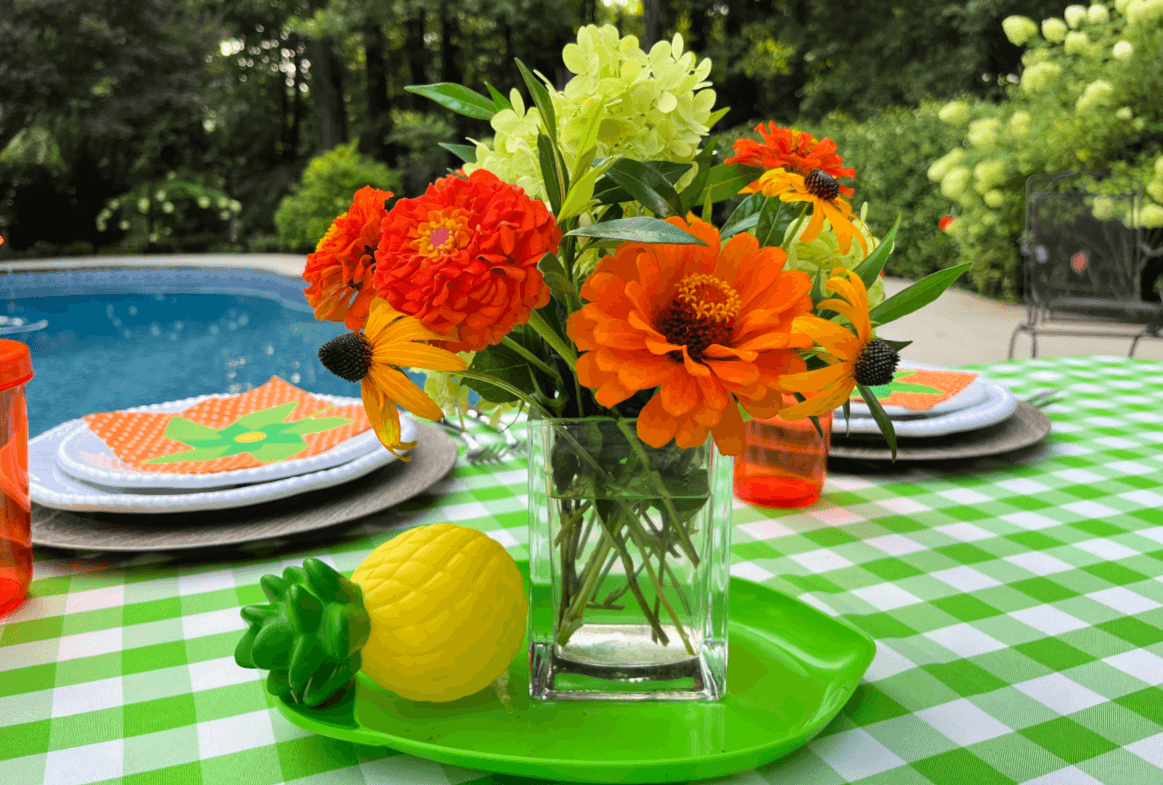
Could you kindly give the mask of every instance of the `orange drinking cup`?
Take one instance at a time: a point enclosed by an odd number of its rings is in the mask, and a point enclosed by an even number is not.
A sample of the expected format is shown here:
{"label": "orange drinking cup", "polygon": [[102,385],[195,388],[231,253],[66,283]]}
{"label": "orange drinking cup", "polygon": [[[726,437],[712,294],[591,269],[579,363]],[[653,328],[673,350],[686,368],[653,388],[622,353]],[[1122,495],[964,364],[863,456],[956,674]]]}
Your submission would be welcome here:
{"label": "orange drinking cup", "polygon": [[20,342],[0,339],[0,617],[18,608],[27,596],[32,574],[31,525],[28,472],[28,429],[24,386],[33,376],[29,348]]}
{"label": "orange drinking cup", "polygon": [[[818,417],[822,435],[818,433],[810,419],[787,421],[777,416],[767,420],[753,419],[747,423],[743,454],[734,461],[734,491],[738,498],[759,506],[786,508],[800,507],[812,504],[819,498],[826,476],[827,457],[830,445],[833,415],[830,411]],[[792,396],[785,396],[784,405],[789,406],[796,402]]]}

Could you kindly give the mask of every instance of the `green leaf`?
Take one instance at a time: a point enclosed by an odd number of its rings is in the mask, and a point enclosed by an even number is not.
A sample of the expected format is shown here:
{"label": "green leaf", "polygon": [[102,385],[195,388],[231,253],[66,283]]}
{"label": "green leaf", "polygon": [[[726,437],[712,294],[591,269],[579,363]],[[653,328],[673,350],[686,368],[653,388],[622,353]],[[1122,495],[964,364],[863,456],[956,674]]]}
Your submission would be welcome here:
{"label": "green leaf", "polygon": [[574,177],[567,196],[562,205],[557,217],[558,223],[581,213],[589,204],[593,198],[595,186],[598,178],[602,173],[601,168],[596,167],[590,169],[579,177]]}
{"label": "green leaf", "polygon": [[416,85],[405,87],[406,91],[421,95],[454,112],[480,120],[491,120],[496,112],[493,102],[476,92],[458,84],[450,83],[438,83],[429,85]]}
{"label": "green leaf", "polygon": [[596,144],[601,123],[605,113],[605,105],[599,102],[596,110],[591,116],[579,140],[577,148],[577,157],[572,177],[575,182],[592,163],[597,152]]}
{"label": "green leaf", "polygon": [[967,263],[931,274],[886,300],[870,312],[870,319],[877,324],[885,324],[915,311],[933,301],[972,265]]}
{"label": "green leaf", "polygon": [[[475,353],[469,371],[485,374],[507,383],[531,396],[538,390],[533,371],[528,362],[516,352],[502,344],[489,346]],[[486,381],[470,378],[463,378],[462,383],[477,392],[486,400],[493,403],[515,402],[519,400],[516,395]],[[531,331],[513,329],[508,336],[536,355],[541,355],[544,350],[536,334]]]}
{"label": "green leaf", "polygon": [[469,163],[475,163],[476,159],[476,148],[470,145],[466,145],[446,143],[439,143],[439,146],[447,150],[457,156],[462,162]]}
{"label": "green leaf", "polygon": [[281,423],[297,408],[298,402],[292,401],[278,406],[253,412],[237,419],[231,426],[240,426],[251,431],[260,430],[266,426]]}
{"label": "green leaf", "polygon": [[870,410],[890,449],[893,463],[897,455],[897,446],[894,427],[891,420],[871,389],[867,385],[857,384],[861,396]]}
{"label": "green leaf", "polygon": [[826,281],[827,275],[823,269],[817,272],[811,293],[812,302],[814,307],[820,302],[826,298],[823,287]]}
{"label": "green leaf", "polygon": [[652,169],[660,175],[669,183],[673,186],[684,175],[693,167],[688,163],[665,161],[648,161],[644,164]]}
{"label": "green leaf", "polygon": [[767,198],[763,203],[758,215],[755,234],[759,242],[760,247],[770,247],[779,246],[783,241],[787,224],[780,225],[780,215],[784,204],[780,199]]}
{"label": "green leaf", "polygon": [[556,146],[557,140],[557,131],[555,114],[549,94],[545,87],[527,68],[519,59],[515,59],[517,66],[538,110],[550,138]]}
{"label": "green leaf", "polygon": [[739,194],[740,190],[758,178],[760,170],[747,167],[729,166],[724,164],[713,167],[708,178],[707,194],[711,202],[718,202],[727,200]]}
{"label": "green leaf", "polygon": [[636,201],[656,215],[666,217],[674,215],[678,204],[678,195],[673,186],[656,170],[642,162],[623,158],[614,162],[606,172],[605,176],[616,183]]}
{"label": "green leaf", "polygon": [[261,463],[271,463],[290,458],[297,454],[306,450],[309,446],[306,441],[299,439],[297,444],[287,444],[265,443],[258,447],[249,451],[252,457]]}
{"label": "green leaf", "polygon": [[711,114],[706,122],[706,126],[708,130],[712,127],[729,112],[730,107],[725,107],[718,110]]}
{"label": "green leaf", "polygon": [[749,196],[739,204],[724,224],[720,232],[721,239],[725,241],[736,234],[747,231],[756,226],[758,222],[760,212],[765,202],[770,197],[757,193]]}
{"label": "green leaf", "polygon": [[500,111],[504,109],[512,109],[512,104],[508,99],[489,83],[485,81],[485,85],[493,100],[493,105],[496,111]]}
{"label": "green leaf", "polygon": [[679,194],[678,213],[684,216],[697,205],[704,200],[703,194],[710,176],[712,156],[717,142],[717,137],[712,137],[704,146],[694,161],[698,169],[697,174],[689,185]]}
{"label": "green leaf", "polygon": [[546,253],[539,262],[538,267],[547,285],[554,291],[561,294],[572,294],[576,291],[559,259],[553,253]]}
{"label": "green leaf", "polygon": [[575,229],[565,235],[646,243],[689,244],[706,245],[703,241],[687,231],[660,219],[651,217],[634,217],[613,220]]}
{"label": "green leaf", "polygon": [[872,287],[888,259],[892,249],[895,236],[900,225],[901,219],[899,215],[891,230],[885,235],[877,246],[862,263],[853,270],[862,279],[867,289]]}
{"label": "green leaf", "polygon": [[885,339],[882,338],[878,340],[882,340],[899,353],[903,349],[912,343],[914,341],[900,341]]}
{"label": "green leaf", "polygon": [[191,445],[198,442],[218,443],[221,439],[221,432],[217,429],[196,423],[180,416],[174,416],[169,421],[163,434],[165,438]]}
{"label": "green leaf", "polygon": [[562,184],[556,158],[551,139],[544,134],[539,134],[537,139],[538,149],[538,157],[544,182],[552,211],[557,215],[562,205]]}

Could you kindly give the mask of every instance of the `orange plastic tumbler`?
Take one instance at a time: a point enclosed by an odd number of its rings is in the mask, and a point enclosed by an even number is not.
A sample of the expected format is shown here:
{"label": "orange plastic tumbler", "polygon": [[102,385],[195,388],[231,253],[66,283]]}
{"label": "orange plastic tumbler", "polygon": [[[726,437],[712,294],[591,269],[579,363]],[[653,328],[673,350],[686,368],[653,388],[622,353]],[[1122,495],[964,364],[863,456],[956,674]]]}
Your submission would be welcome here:
{"label": "orange plastic tumbler", "polygon": [[22,604],[27,595],[32,575],[31,527],[28,470],[28,429],[24,387],[33,375],[29,348],[20,342],[0,339],[0,616],[6,615]]}
{"label": "orange plastic tumbler", "polygon": [[[769,507],[789,508],[810,505],[818,499],[824,484],[832,427],[832,411],[818,417],[822,435],[817,432],[810,419],[787,421],[779,417],[764,420],[754,419],[747,423],[743,454],[736,459],[734,467],[734,490],[738,498],[753,504]],[[786,395],[785,406],[795,403],[795,399]]]}

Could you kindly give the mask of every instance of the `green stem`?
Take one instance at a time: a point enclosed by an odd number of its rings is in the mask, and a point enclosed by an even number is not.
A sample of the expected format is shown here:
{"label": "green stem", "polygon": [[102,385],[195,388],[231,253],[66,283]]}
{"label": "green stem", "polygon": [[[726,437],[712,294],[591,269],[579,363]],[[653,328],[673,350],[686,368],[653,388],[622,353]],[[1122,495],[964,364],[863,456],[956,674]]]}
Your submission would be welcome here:
{"label": "green stem", "polygon": [[489,374],[485,374],[469,371],[458,371],[454,374],[462,378],[475,379],[486,382],[503,390],[513,395],[529,406],[531,410],[535,409],[544,417],[550,419],[557,417],[554,413],[548,410],[529,397],[527,393],[497,377]]}
{"label": "green stem", "polygon": [[791,230],[793,226],[798,226],[799,222],[803,219],[810,205],[808,202],[804,202],[799,213],[793,221],[789,223],[783,239],[781,240],[780,247],[786,252],[787,248],[786,246],[790,245],[789,240],[793,235]]}
{"label": "green stem", "polygon": [[537,311],[531,311],[528,323],[567,363],[576,372],[577,356],[574,351],[565,341],[544,319]]}
{"label": "green stem", "polygon": [[557,382],[559,387],[563,386],[563,381],[557,371],[509,336],[505,336],[502,340],[502,344],[515,352],[531,364],[548,375]]}

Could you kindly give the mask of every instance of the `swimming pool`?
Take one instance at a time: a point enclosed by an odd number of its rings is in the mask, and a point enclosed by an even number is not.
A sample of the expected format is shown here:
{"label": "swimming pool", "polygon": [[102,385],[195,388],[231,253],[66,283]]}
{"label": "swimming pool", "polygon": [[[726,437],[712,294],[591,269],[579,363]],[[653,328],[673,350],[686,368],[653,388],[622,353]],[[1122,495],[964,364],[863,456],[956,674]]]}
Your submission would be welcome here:
{"label": "swimming pool", "polygon": [[310,392],[359,397],[359,386],[328,373],[320,364],[316,352],[324,342],[345,332],[344,325],[316,320],[303,295],[303,282],[276,274],[249,270],[207,269],[133,268],[129,269],[13,273],[0,277],[0,337],[22,341],[30,347],[35,377],[27,386],[30,437],[82,415],[214,393],[235,393],[258,387],[274,374]]}

